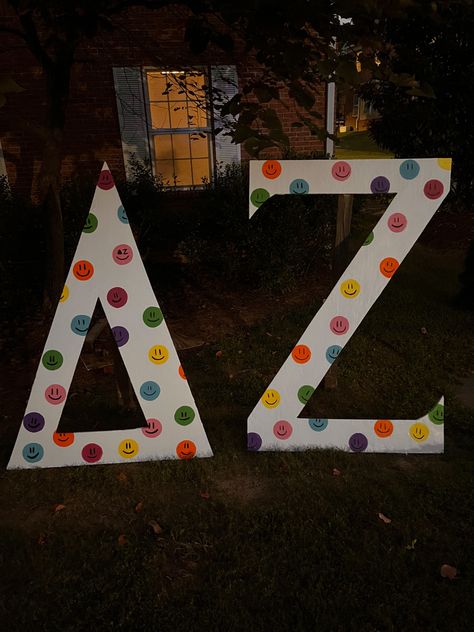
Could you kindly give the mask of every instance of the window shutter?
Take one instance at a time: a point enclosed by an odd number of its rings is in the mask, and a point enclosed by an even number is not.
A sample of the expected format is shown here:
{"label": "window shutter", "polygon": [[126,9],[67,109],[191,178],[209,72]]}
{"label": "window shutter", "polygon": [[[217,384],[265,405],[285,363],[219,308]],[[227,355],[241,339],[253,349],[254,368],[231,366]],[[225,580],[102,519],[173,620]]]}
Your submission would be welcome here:
{"label": "window shutter", "polygon": [[141,69],[137,67],[115,67],[113,71],[121,138],[125,169],[127,177],[131,177],[130,160],[132,154],[143,163],[150,164],[150,156],[147,129],[147,121],[144,101]]}
{"label": "window shutter", "polygon": [[[221,65],[219,66],[212,66],[211,70],[212,74],[212,82],[213,88],[217,89],[223,97],[219,100],[225,102],[231,99],[238,91],[238,80],[236,67],[232,65]],[[241,155],[240,145],[232,143],[231,138],[220,133],[215,136],[215,140],[216,162],[221,166],[234,163],[240,163]],[[214,119],[216,128],[225,127],[225,121],[232,117],[222,117],[218,109],[214,106]]]}

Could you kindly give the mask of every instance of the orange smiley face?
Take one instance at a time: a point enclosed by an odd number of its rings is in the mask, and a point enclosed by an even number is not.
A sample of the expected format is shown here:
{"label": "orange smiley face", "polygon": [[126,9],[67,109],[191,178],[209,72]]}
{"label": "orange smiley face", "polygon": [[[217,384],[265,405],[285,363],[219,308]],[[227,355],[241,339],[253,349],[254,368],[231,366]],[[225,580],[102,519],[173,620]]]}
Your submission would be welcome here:
{"label": "orange smiley face", "polygon": [[196,453],[196,446],[193,441],[187,440],[183,440],[177,445],[176,450],[177,457],[181,459],[186,460],[192,459]]}
{"label": "orange smiley face", "polygon": [[311,356],[311,349],[306,345],[302,344],[295,347],[292,352],[292,358],[296,363],[301,364],[305,364],[310,360]]}
{"label": "orange smiley face", "polygon": [[390,436],[393,432],[393,424],[391,420],[384,419],[380,419],[375,422],[374,427],[374,431],[376,435],[380,438],[386,438]]}
{"label": "orange smiley face", "polygon": [[399,263],[396,259],[391,257],[387,257],[380,262],[380,270],[382,274],[387,278],[391,278],[399,267]]}
{"label": "orange smiley face", "polygon": [[279,177],[282,171],[281,164],[276,160],[267,160],[262,167],[262,172],[265,177],[269,179],[275,179]]}
{"label": "orange smiley face", "polygon": [[74,433],[69,433],[55,432],[53,435],[53,439],[54,443],[60,447],[68,447],[74,443]]}
{"label": "orange smiley face", "polygon": [[81,281],[85,281],[90,279],[93,276],[94,270],[92,263],[86,260],[80,260],[74,264],[73,269],[73,273],[76,278]]}

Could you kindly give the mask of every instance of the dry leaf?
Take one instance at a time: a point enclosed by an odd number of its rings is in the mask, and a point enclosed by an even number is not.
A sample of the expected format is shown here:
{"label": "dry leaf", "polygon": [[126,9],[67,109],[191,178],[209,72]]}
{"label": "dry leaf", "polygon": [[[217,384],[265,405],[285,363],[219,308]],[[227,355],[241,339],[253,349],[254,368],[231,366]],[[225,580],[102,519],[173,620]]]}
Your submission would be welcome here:
{"label": "dry leaf", "polygon": [[222,356],[223,352],[220,350],[218,350],[215,355],[217,357],[215,358],[220,358]]}
{"label": "dry leaf", "polygon": [[411,544],[410,544],[406,546],[406,550],[415,550],[415,546],[417,542],[417,540],[416,538],[412,540]]}
{"label": "dry leaf", "polygon": [[40,534],[38,538],[38,544],[41,545],[45,545],[47,541],[47,537],[45,533],[40,533]]}
{"label": "dry leaf", "polygon": [[61,511],[67,507],[63,504],[55,504],[53,508],[54,513]]}
{"label": "dry leaf", "polygon": [[457,570],[456,568],[452,566],[447,564],[443,564],[440,569],[440,573],[443,578],[447,578],[451,580],[457,579]]}
{"label": "dry leaf", "polygon": [[126,544],[127,542],[126,536],[124,534],[120,534],[117,541],[119,546],[122,546]]}
{"label": "dry leaf", "polygon": [[143,507],[143,501],[139,501],[136,505],[135,508],[135,512],[138,513],[142,511]]}
{"label": "dry leaf", "polygon": [[127,475],[122,471],[120,471],[117,475],[116,477],[118,481],[122,482],[126,482],[128,479]]}
{"label": "dry leaf", "polygon": [[200,494],[201,497],[205,499],[209,499],[210,497],[210,493],[207,491],[201,491]]}
{"label": "dry leaf", "polygon": [[153,520],[150,520],[148,523],[151,528],[152,528],[153,532],[157,535],[161,534],[163,530],[162,528],[157,521]]}
{"label": "dry leaf", "polygon": [[332,472],[333,476],[339,476],[341,475],[341,471],[339,469],[335,468],[333,468]]}
{"label": "dry leaf", "polygon": [[423,326],[420,330],[423,335],[426,335],[428,333],[426,328],[424,327]]}
{"label": "dry leaf", "polygon": [[386,516],[382,513],[378,513],[378,515],[379,519],[383,521],[385,524],[389,524],[393,521],[391,519]]}

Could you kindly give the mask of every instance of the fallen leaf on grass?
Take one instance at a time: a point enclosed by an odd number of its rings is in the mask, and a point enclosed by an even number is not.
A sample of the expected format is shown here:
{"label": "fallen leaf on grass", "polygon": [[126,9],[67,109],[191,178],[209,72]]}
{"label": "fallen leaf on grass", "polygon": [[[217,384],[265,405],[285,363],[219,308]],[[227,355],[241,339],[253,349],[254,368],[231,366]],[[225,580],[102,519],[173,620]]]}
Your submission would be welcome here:
{"label": "fallen leaf on grass", "polygon": [[215,358],[220,358],[222,356],[223,352],[220,350],[218,350],[215,355],[217,357]]}
{"label": "fallen leaf on grass", "polygon": [[127,539],[125,535],[124,534],[120,534],[118,537],[117,541],[119,546],[122,546],[126,544],[127,543]]}
{"label": "fallen leaf on grass", "polygon": [[416,538],[412,540],[411,544],[410,544],[406,546],[406,550],[414,550],[415,548],[416,542],[417,544],[417,540]]}
{"label": "fallen leaf on grass", "polygon": [[421,329],[420,330],[423,335],[426,335],[428,333],[426,328],[425,327],[421,327]]}
{"label": "fallen leaf on grass", "polygon": [[143,507],[143,501],[139,501],[136,505],[134,509],[136,513],[138,513],[142,511]]}
{"label": "fallen leaf on grass", "polygon": [[117,474],[116,479],[121,482],[124,482],[128,481],[128,478],[125,472],[122,471]]}
{"label": "fallen leaf on grass", "polygon": [[339,476],[341,475],[341,471],[339,469],[335,468],[333,468],[332,472],[333,476]]}
{"label": "fallen leaf on grass", "polygon": [[153,520],[149,520],[148,524],[156,535],[157,535],[161,534],[163,530],[162,528],[157,521]]}
{"label": "fallen leaf on grass", "polygon": [[54,513],[60,512],[61,511],[67,507],[63,504],[55,504],[53,508]]}
{"label": "fallen leaf on grass", "polygon": [[458,578],[457,575],[457,570],[456,568],[452,566],[447,564],[443,564],[440,569],[440,573],[443,578],[448,578],[449,580],[453,580]]}
{"label": "fallen leaf on grass", "polygon": [[209,499],[210,497],[210,493],[207,491],[200,491],[199,495],[203,498],[205,499]]}
{"label": "fallen leaf on grass", "polygon": [[385,524],[389,524],[393,521],[391,519],[386,516],[382,513],[378,513],[378,515],[379,519],[383,521]]}
{"label": "fallen leaf on grass", "polygon": [[45,533],[40,533],[39,538],[38,536],[38,541],[37,541],[39,545],[45,545],[47,541],[47,537]]}

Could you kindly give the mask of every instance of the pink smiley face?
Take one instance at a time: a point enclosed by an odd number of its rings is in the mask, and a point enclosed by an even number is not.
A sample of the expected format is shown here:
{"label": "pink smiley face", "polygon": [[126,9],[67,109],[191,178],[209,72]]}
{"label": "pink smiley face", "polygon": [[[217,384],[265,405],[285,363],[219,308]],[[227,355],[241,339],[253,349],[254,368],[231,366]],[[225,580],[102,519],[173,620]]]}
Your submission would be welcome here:
{"label": "pink smiley face", "polygon": [[161,422],[158,419],[150,418],[147,421],[147,427],[142,427],[142,432],[146,437],[151,438],[157,437],[161,435],[163,427]]}
{"label": "pink smiley face", "polygon": [[407,225],[407,220],[406,216],[402,213],[392,213],[388,219],[388,227],[392,232],[399,233],[405,229]]}
{"label": "pink smiley face", "polygon": [[47,402],[53,405],[58,405],[65,401],[66,397],[66,391],[64,387],[58,384],[49,385],[45,391],[45,398]]}
{"label": "pink smiley face", "polygon": [[97,186],[103,190],[109,190],[114,187],[114,183],[112,175],[109,170],[102,170],[100,174]]}
{"label": "pink smiley face", "polygon": [[119,265],[123,265],[127,264],[131,262],[133,258],[133,250],[128,244],[122,244],[115,247],[112,253],[112,257],[115,263]]}
{"label": "pink smiley face", "polygon": [[289,421],[281,420],[276,422],[273,428],[273,432],[276,438],[280,440],[286,440],[292,435],[293,429]]}
{"label": "pink smiley face", "polygon": [[438,180],[434,179],[426,182],[424,189],[424,193],[427,198],[431,200],[438,199],[443,194],[444,188],[443,184]]}
{"label": "pink smiley face", "polygon": [[342,335],[348,332],[349,328],[349,322],[347,318],[339,315],[332,318],[330,322],[330,329],[334,334],[338,335]]}
{"label": "pink smiley face", "polygon": [[337,161],[333,166],[331,171],[332,175],[336,180],[341,181],[345,181],[350,177],[351,173],[351,168],[350,164],[344,161]]}
{"label": "pink smiley face", "polygon": [[97,444],[93,443],[88,443],[90,444],[85,445],[82,450],[81,455],[84,461],[88,463],[95,463],[101,460],[103,454],[103,450],[101,446]]}

